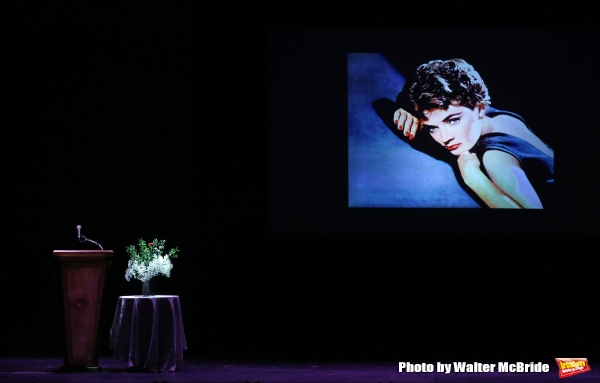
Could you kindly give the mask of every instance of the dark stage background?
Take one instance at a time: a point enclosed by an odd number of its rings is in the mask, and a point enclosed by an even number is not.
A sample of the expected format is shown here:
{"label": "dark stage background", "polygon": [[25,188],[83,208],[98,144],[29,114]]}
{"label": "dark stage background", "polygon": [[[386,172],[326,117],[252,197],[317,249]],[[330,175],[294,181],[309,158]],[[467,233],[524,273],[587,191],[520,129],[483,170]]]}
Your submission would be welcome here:
{"label": "dark stage background", "polygon": [[[235,25],[207,28],[198,19],[203,12],[189,2],[170,7],[129,3],[118,9],[83,4],[69,5],[27,2],[11,8],[7,41],[8,120],[4,123],[5,225],[2,288],[1,355],[60,354],[60,321],[49,262],[54,249],[95,249],[94,245],[77,243],[76,225],[82,225],[82,233],[116,253],[107,276],[99,347],[107,353],[108,335],[118,296],[141,293],[141,282],[125,282],[126,245],[158,237],[181,249],[170,278],[159,277],[159,293],[180,295],[190,356],[240,358],[434,360],[521,358],[544,361],[562,355],[587,357],[600,339],[592,322],[597,264],[590,256],[598,230],[597,201],[597,151],[596,88],[597,29],[538,31],[489,31],[469,41],[466,30],[447,47],[437,42],[450,31],[403,31],[412,54],[409,61],[395,60],[403,71],[427,60],[451,55],[454,50],[475,60],[492,47],[503,76],[529,82],[540,97],[523,96],[513,103],[543,110],[532,125],[550,124],[553,134],[546,136],[557,157],[557,179],[567,181],[564,210],[536,215],[463,211],[347,210],[347,166],[346,53],[390,50],[388,31],[286,31],[261,27],[250,30]],[[487,80],[496,97],[502,97],[503,78]],[[515,72],[508,54],[528,68],[528,73]],[[548,75],[567,92],[556,94]],[[426,44],[434,44],[435,54],[427,53]]]}

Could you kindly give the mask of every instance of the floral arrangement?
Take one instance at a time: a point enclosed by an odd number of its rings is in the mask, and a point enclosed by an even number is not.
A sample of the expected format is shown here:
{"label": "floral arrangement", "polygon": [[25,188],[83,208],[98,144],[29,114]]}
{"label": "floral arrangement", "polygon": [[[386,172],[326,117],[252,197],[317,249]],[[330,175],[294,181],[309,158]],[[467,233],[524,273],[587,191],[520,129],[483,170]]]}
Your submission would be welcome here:
{"label": "floral arrangement", "polygon": [[167,254],[163,254],[165,240],[160,240],[154,239],[154,242],[146,243],[143,239],[139,239],[139,250],[133,245],[128,246],[126,250],[130,257],[125,275],[125,279],[129,282],[132,277],[138,279],[143,282],[148,281],[153,277],[160,274],[170,277],[170,273],[173,266],[169,257],[177,258],[177,252],[180,250],[176,247],[170,250]]}

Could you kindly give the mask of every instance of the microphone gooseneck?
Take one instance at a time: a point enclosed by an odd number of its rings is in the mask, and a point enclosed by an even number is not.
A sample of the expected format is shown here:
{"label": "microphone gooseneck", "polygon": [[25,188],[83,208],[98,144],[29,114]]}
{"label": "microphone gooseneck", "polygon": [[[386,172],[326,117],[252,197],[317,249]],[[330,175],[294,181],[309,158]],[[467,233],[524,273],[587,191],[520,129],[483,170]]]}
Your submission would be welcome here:
{"label": "microphone gooseneck", "polygon": [[103,250],[102,246],[98,243],[80,234],[81,226],[79,225],[77,225],[78,236],[78,240],[81,242],[90,242],[100,247],[101,250]]}

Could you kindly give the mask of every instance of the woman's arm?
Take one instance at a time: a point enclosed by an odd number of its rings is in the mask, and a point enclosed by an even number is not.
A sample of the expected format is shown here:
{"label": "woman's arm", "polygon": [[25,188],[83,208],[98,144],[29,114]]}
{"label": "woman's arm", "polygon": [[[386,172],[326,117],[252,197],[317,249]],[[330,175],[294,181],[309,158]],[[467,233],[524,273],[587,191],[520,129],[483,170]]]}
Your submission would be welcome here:
{"label": "woman's arm", "polygon": [[458,162],[462,177],[467,185],[491,208],[514,208],[518,209],[523,207],[514,200],[488,178],[480,169],[480,163],[476,155],[466,151],[458,157]]}
{"label": "woman's arm", "polygon": [[485,168],[493,183],[499,187],[504,192],[523,207],[526,208],[543,209],[541,201],[522,168],[518,160],[510,154],[499,150],[489,150],[483,156],[483,161]]}

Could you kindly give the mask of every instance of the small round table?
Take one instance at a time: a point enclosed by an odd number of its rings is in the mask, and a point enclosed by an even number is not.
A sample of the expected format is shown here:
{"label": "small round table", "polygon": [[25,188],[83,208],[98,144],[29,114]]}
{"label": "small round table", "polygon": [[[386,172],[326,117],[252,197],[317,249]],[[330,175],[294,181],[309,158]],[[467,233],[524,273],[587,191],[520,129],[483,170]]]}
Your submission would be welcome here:
{"label": "small round table", "polygon": [[128,362],[128,367],[136,367],[155,372],[175,371],[176,367],[183,364],[183,350],[187,349],[180,306],[179,295],[152,295],[146,296],[136,295],[134,296],[120,296],[118,302],[110,334],[110,349],[114,350],[114,357]]}

